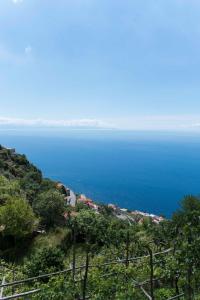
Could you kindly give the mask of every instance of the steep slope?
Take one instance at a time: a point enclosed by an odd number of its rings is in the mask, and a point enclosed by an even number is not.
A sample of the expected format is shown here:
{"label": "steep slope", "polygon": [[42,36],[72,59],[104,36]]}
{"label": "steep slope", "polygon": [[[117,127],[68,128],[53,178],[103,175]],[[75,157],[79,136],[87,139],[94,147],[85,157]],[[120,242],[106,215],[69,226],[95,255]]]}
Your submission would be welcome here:
{"label": "steep slope", "polygon": [[0,145],[0,175],[4,176],[10,180],[18,180],[22,189],[25,191],[28,200],[31,204],[33,200],[37,193],[50,188],[55,188],[55,182],[43,178],[40,170],[27,160],[26,156],[16,153],[15,149],[9,149],[4,147]]}

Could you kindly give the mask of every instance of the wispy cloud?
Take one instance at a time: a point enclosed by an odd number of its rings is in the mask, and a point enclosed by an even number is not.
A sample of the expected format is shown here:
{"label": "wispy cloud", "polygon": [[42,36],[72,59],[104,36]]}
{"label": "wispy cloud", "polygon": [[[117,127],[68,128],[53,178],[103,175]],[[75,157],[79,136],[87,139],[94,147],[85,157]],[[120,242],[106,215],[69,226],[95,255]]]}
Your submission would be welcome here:
{"label": "wispy cloud", "polygon": [[65,128],[86,129],[84,128],[93,129],[120,129],[143,130],[147,130],[176,131],[200,131],[200,115],[186,115],[182,116],[178,115],[151,115],[147,116],[133,116],[132,118],[120,119],[113,119],[108,121],[104,121],[99,119],[87,119],[89,118],[81,119],[44,119],[40,118],[36,119],[14,118],[6,117],[0,117],[0,129],[11,128],[9,129],[26,128]]}
{"label": "wispy cloud", "polygon": [[14,118],[10,118],[0,117],[0,126],[7,127],[12,127],[10,126],[17,127],[38,127],[36,128],[45,127],[54,127],[61,128],[59,127],[70,128],[110,128],[113,126],[112,125],[97,119],[81,119],[61,120],[57,120],[37,119],[30,119]]}
{"label": "wispy cloud", "polygon": [[157,130],[184,131],[196,131],[200,130],[200,115],[133,115],[132,118],[120,119],[118,119],[117,123],[119,127],[124,129],[143,130]]}
{"label": "wispy cloud", "polygon": [[28,55],[32,52],[32,48],[29,44],[27,47],[26,46],[24,51],[26,55]]}
{"label": "wispy cloud", "polygon": [[194,123],[189,126],[192,128],[200,128],[200,122],[196,122],[198,123]]}
{"label": "wispy cloud", "polygon": [[11,1],[15,4],[18,4],[23,2],[23,0],[13,0]]}

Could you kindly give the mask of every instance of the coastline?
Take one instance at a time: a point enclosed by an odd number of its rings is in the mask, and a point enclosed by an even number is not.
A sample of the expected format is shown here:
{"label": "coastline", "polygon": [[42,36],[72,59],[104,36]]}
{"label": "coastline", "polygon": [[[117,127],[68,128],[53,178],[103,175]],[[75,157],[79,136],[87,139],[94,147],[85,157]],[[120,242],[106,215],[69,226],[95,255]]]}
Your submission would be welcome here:
{"label": "coastline", "polygon": [[93,200],[89,198],[84,194],[80,194],[78,195],[73,191],[65,185],[62,183],[58,182],[56,185],[58,189],[61,189],[64,193],[67,204],[73,208],[75,208],[77,204],[81,203],[97,213],[99,213],[101,206],[103,205],[105,206],[112,211],[112,212],[117,218],[122,220],[141,224],[145,222],[145,219],[149,218],[153,223],[158,224],[164,220],[162,216],[137,210],[129,210],[125,208],[122,208],[116,205],[111,203],[107,204],[99,204],[97,203]]}

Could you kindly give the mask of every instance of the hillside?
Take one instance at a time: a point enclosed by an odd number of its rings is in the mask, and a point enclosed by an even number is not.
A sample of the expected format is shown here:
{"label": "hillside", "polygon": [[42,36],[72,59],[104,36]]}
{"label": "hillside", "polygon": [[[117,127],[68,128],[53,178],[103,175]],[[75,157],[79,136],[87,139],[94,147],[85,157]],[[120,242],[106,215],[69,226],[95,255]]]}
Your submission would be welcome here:
{"label": "hillside", "polygon": [[45,180],[42,176],[41,171],[35,166],[27,160],[26,156],[16,153],[15,149],[8,149],[0,145],[0,174],[4,176],[10,180],[18,180],[21,188],[23,189],[26,194],[28,201],[32,202],[37,193],[42,190],[46,188],[46,186],[51,187],[55,186],[54,182],[50,180]]}
{"label": "hillside", "polygon": [[[155,300],[184,299],[200,299],[199,281],[200,277],[200,202],[198,197],[190,196],[184,198],[179,209],[170,220],[136,211],[131,212],[113,205],[98,204],[83,195],[77,195],[76,204],[68,202],[70,191],[62,184],[44,178],[39,170],[27,160],[26,156],[18,154],[13,150],[0,146],[0,265],[1,269],[0,280],[9,282],[8,287],[3,283],[0,289],[5,297],[12,294],[21,294],[21,299],[28,293],[32,294],[31,299],[53,299],[57,300],[88,299],[96,300],[151,299]],[[25,279],[22,285],[14,281]],[[30,278],[37,276],[34,280]]]}
{"label": "hillside", "polygon": [[15,149],[12,149],[6,148],[0,145],[0,170],[1,174],[10,179],[22,179],[26,178],[29,173],[34,183],[38,182],[40,183],[42,179],[42,175],[40,171],[32,164],[28,161],[25,155],[16,154]]}

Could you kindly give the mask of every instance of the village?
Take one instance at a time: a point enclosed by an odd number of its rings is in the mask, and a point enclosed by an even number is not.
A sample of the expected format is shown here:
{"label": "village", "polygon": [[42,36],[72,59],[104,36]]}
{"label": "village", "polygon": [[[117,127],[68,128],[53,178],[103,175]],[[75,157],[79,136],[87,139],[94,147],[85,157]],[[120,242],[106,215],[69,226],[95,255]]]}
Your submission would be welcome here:
{"label": "village", "polygon": [[[129,210],[125,208],[121,208],[114,204],[109,203],[107,206],[117,218],[125,221],[126,220],[129,222],[143,224],[146,219],[149,218],[153,223],[158,224],[165,219],[161,216],[160,216],[153,214],[144,212],[137,210]],[[65,199],[68,205],[75,208],[77,204],[81,203],[97,213],[97,214],[101,211],[101,206],[96,203],[85,195],[83,194],[75,194],[71,189],[67,187],[63,184],[59,182],[58,184],[57,182],[57,188],[62,191],[65,195]]]}

